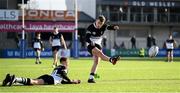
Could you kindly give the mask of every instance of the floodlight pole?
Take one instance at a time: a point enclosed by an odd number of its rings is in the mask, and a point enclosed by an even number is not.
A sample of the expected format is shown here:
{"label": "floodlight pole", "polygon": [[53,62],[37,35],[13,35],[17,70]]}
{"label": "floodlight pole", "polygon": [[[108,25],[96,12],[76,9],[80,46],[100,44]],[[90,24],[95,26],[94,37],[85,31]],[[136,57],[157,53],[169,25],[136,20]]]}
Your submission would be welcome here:
{"label": "floodlight pole", "polygon": [[78,9],[77,5],[78,7],[77,2],[77,0],[75,0],[75,4],[74,2],[75,8],[75,26],[74,39],[73,52],[73,56],[74,58],[78,58],[79,57],[79,53],[78,42],[78,12],[77,7]]}
{"label": "floodlight pole", "polygon": [[24,4],[24,0],[22,0],[22,7],[21,5],[22,11],[22,37],[20,45],[21,43],[21,58],[25,58],[25,30],[24,32],[25,27],[24,16],[24,11],[25,9]]}

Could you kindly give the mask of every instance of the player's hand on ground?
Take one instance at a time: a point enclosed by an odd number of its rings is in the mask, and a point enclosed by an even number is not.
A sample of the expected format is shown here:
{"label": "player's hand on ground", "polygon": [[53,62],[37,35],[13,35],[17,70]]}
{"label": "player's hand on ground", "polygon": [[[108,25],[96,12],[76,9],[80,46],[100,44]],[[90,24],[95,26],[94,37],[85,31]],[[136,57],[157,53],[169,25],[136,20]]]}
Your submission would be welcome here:
{"label": "player's hand on ground", "polygon": [[81,80],[72,80],[70,81],[74,84],[80,84],[81,82]]}

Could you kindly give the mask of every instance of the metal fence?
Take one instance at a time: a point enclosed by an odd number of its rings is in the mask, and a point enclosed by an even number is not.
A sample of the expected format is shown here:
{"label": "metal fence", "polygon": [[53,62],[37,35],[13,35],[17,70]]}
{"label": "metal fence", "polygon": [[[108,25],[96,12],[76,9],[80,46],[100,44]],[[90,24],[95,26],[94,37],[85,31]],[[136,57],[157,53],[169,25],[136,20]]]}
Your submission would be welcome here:
{"label": "metal fence", "polygon": [[168,24],[173,23],[180,23],[180,13],[173,13],[169,14],[165,13],[158,13],[157,15],[152,13],[133,13],[127,14],[129,13],[116,12],[112,12],[108,13],[106,12],[101,13],[106,16],[109,20],[109,21],[114,22],[122,23],[125,22],[129,22],[144,23],[170,23]]}

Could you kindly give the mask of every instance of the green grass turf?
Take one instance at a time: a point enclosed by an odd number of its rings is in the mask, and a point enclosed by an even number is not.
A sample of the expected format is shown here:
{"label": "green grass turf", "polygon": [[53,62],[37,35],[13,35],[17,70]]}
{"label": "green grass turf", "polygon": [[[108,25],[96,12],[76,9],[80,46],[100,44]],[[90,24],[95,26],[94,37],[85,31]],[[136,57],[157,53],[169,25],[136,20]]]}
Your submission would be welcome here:
{"label": "green grass turf", "polygon": [[[98,83],[93,84],[89,84],[88,85],[87,80],[89,76],[90,69],[92,65],[92,60],[90,59],[70,59],[69,76],[72,79],[78,79],[82,80],[82,83],[77,85],[43,85],[29,86],[15,85],[11,87],[4,87],[0,86],[0,92],[56,92],[63,92],[76,93],[81,92],[79,93],[95,92],[93,93],[100,92],[102,93],[107,92],[174,92],[180,92],[180,62],[177,58],[176,61],[171,63],[165,62],[164,63],[164,59],[155,59],[155,60],[147,58],[143,59],[137,59],[131,60],[133,59],[127,60],[130,58],[126,58],[122,60],[115,66],[107,62],[101,61],[103,62],[99,63],[98,72],[97,72],[100,76],[100,78],[95,80]],[[39,65],[34,64],[34,59],[0,59],[0,82],[2,83],[3,80],[7,72],[8,73],[15,74],[16,76],[21,77],[25,77],[36,78],[41,75],[44,74],[51,73],[52,69],[51,64],[52,66],[52,59],[42,59],[43,63]]]}

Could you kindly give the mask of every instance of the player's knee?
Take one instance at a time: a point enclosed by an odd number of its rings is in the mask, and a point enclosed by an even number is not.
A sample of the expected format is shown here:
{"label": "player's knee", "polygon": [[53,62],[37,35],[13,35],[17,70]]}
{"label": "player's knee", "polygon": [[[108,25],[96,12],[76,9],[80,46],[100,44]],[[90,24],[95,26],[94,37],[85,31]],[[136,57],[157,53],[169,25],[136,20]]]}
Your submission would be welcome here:
{"label": "player's knee", "polygon": [[37,81],[33,79],[29,82],[33,85],[37,85]]}
{"label": "player's knee", "polygon": [[54,50],[53,53],[55,56],[57,54],[57,50]]}
{"label": "player's knee", "polygon": [[101,53],[102,53],[99,49],[96,48],[92,49],[93,56],[94,55],[101,55]]}
{"label": "player's knee", "polygon": [[44,83],[43,80],[35,79],[36,80],[31,80],[31,84],[36,85],[42,85]]}

